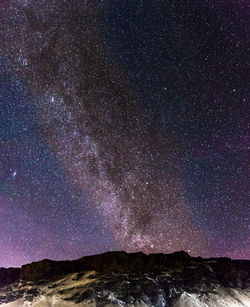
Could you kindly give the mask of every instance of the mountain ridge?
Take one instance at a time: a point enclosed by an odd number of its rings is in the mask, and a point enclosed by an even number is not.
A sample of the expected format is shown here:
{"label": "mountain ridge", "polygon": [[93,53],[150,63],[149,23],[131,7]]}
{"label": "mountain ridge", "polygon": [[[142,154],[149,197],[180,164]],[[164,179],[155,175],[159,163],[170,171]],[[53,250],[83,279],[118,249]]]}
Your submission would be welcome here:
{"label": "mountain ridge", "polygon": [[175,306],[250,306],[250,260],[232,260],[226,257],[220,258],[211,258],[191,257],[186,251],[181,251],[170,254],[151,254],[147,255],[141,252],[135,253],[128,253],[121,251],[116,251],[95,255],[87,256],[75,260],[57,261],[46,259],[21,266],[20,268],[0,268],[0,307],[32,306],[36,307],[79,306],[154,306],[160,307]]}

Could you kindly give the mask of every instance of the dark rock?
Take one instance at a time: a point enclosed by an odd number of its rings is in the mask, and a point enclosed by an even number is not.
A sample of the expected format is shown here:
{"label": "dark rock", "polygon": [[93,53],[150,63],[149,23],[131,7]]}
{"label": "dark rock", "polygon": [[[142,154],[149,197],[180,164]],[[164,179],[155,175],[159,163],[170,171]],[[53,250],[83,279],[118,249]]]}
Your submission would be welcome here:
{"label": "dark rock", "polygon": [[[218,295],[218,288],[222,287],[234,299],[235,294],[232,289],[242,290],[250,288],[250,261],[236,260],[225,258],[211,259],[193,258],[184,252],[177,252],[169,255],[161,254],[154,254],[146,255],[142,253],[110,252],[99,255],[91,256],[72,261],[59,261],[45,260],[25,265],[20,269],[1,269],[0,279],[2,283],[4,295],[0,296],[0,303],[11,302],[23,296],[26,301],[31,302],[44,291],[45,296],[48,288],[63,300],[78,304],[86,300],[90,300],[98,306],[104,306],[108,304],[124,305],[139,302],[143,302],[147,305],[161,307],[171,306],[186,293],[198,299],[209,294]],[[27,284],[31,287],[28,291]],[[90,271],[96,271],[89,275]],[[68,286],[72,281],[72,287]]]}
{"label": "dark rock", "polygon": [[0,288],[12,283],[16,281],[20,278],[20,269],[18,268],[11,268],[5,269],[7,268],[0,268]]}

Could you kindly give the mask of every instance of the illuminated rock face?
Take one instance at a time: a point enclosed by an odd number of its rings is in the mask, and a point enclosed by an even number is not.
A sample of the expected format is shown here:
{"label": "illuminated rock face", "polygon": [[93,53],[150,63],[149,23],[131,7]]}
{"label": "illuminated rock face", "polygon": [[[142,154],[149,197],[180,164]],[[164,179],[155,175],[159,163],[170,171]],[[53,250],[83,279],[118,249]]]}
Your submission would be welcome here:
{"label": "illuminated rock face", "polygon": [[159,254],[146,255],[142,253],[128,254],[124,252],[111,252],[100,255],[85,257],[75,261],[56,262],[47,260],[26,265],[19,269],[0,269],[1,288],[0,293],[0,305],[4,307],[29,306],[39,307],[94,306],[155,306],[159,307],[168,306],[181,307],[212,306],[231,307],[250,306],[250,261],[237,260],[231,260],[227,258],[209,259],[193,258],[183,251],[169,255]]}

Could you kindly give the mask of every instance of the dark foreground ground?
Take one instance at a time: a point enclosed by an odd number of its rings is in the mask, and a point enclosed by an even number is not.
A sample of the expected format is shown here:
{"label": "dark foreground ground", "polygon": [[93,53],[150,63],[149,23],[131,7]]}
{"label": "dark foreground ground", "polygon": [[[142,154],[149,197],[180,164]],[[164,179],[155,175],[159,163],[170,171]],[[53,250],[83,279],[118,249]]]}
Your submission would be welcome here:
{"label": "dark foreground ground", "polygon": [[39,307],[88,306],[173,306],[177,307],[194,306],[226,306],[231,307],[250,306],[250,260],[232,260],[228,258],[215,258],[207,259],[190,257],[186,252],[178,252],[171,254],[154,254],[146,255],[142,253],[129,254],[124,252],[109,252],[103,254],[86,257],[72,261],[57,261],[45,260],[25,265],[19,268],[0,269],[0,306],[7,307],[30,306]]}

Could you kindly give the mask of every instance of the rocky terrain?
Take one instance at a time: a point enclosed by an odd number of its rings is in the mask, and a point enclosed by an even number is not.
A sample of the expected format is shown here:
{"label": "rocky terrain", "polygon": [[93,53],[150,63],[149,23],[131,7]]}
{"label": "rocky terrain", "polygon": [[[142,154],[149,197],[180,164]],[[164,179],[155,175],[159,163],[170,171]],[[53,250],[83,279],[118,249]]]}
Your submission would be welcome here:
{"label": "rocky terrain", "polygon": [[45,260],[25,265],[20,268],[0,268],[0,307],[34,306],[38,307],[95,306],[156,306],[160,307],[167,306],[183,307],[188,306],[221,306],[225,307],[250,306],[250,261],[244,260],[232,260],[228,258],[215,258],[207,259],[190,257],[186,252],[178,252],[171,254],[154,254],[146,255],[142,253],[129,254],[124,252],[110,252],[99,255],[84,257],[78,260],[70,261],[59,261]]}

